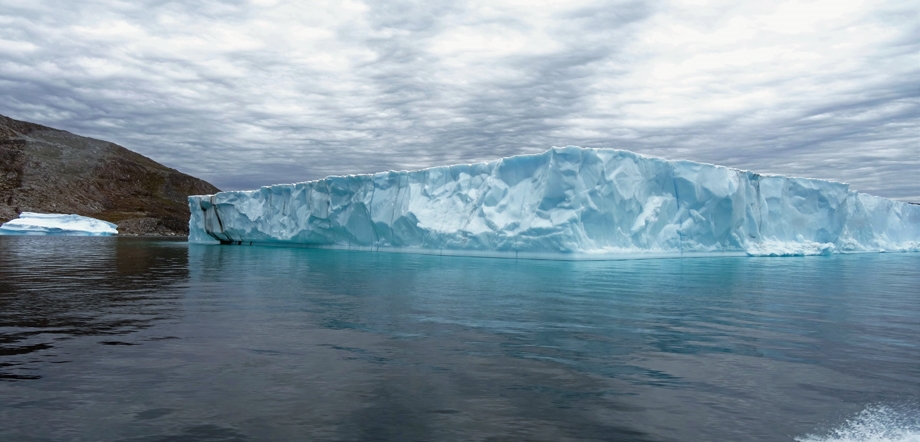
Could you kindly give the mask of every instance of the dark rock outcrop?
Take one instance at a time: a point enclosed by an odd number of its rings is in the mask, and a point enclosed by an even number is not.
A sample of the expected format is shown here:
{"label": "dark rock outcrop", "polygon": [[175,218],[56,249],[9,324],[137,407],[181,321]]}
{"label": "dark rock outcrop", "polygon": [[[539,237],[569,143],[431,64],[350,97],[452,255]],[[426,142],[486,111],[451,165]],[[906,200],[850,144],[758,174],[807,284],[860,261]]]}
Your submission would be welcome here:
{"label": "dark rock outcrop", "polygon": [[0,115],[0,223],[16,218],[20,212],[71,213],[97,218],[118,224],[120,234],[151,235],[188,235],[188,213],[187,195],[212,194],[220,190],[204,181],[177,171],[113,143],[79,136],[68,132],[10,118]]}

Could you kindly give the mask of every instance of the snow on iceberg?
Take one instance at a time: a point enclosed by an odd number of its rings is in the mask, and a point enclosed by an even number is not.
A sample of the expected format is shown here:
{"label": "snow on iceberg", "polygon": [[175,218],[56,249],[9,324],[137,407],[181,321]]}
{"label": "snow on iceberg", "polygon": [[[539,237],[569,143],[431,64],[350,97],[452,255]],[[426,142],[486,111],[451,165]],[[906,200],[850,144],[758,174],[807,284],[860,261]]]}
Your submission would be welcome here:
{"label": "snow on iceberg", "polygon": [[608,259],[628,257],[689,256],[717,254],[771,256],[880,251],[920,251],[920,207],[851,191],[847,184],[820,180],[763,175],[714,165],[646,157],[625,150],[587,149],[571,146],[533,155],[521,155],[483,163],[437,167],[415,171],[391,171],[368,175],[332,176],[320,180],[190,197],[190,243],[275,244],[439,254],[567,259]]}
{"label": "snow on iceberg", "polygon": [[48,235],[71,236],[108,236],[117,234],[117,225],[104,221],[88,217],[72,214],[48,214],[28,212],[22,212],[17,219],[12,220],[0,225],[0,235]]}

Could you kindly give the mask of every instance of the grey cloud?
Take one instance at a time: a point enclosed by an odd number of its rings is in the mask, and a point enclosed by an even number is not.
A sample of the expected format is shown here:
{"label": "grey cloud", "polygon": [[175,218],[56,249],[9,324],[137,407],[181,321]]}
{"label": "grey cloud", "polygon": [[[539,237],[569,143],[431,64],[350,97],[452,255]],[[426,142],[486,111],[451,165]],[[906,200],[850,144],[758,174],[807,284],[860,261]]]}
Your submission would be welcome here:
{"label": "grey cloud", "polygon": [[[857,189],[888,197],[920,200],[920,89],[915,80],[919,75],[920,27],[903,14],[916,8],[907,2],[887,2],[862,19],[871,24],[884,24],[892,36],[859,60],[821,59],[814,67],[851,63],[853,68],[795,76],[780,64],[765,72],[743,66],[708,71],[682,103],[700,104],[700,114],[674,117],[637,113],[635,106],[650,100],[661,105],[662,115],[679,104],[640,81],[651,72],[637,71],[640,65],[670,55],[635,52],[652,32],[671,32],[659,28],[670,7],[666,3],[601,2],[537,18],[505,12],[482,14],[463,2],[365,2],[363,12],[333,11],[328,14],[355,14],[307,31],[331,36],[315,49],[300,49],[296,25],[323,12],[310,7],[289,19],[244,1],[187,4],[165,1],[36,2],[29,5],[0,0],[0,41],[16,42],[0,48],[0,113],[116,142],[165,164],[208,180],[224,190],[319,178],[331,174],[362,173],[492,159],[515,154],[540,152],[554,145],[623,148],[661,157],[697,160],[758,171],[848,181]],[[459,27],[505,30],[528,40],[516,51],[448,54],[432,50],[432,45]],[[753,91],[775,94],[776,100],[758,108],[704,110],[711,99]],[[820,51],[822,35],[799,43]],[[637,119],[655,124],[631,125]],[[106,29],[117,22],[125,29]],[[493,45],[512,44],[499,38]]]}

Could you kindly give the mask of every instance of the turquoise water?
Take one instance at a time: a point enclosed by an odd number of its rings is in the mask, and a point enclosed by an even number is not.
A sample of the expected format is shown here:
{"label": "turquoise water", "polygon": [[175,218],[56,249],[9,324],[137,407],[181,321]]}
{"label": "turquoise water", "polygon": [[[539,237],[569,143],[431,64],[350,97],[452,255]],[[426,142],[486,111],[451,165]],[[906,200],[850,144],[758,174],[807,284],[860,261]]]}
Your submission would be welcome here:
{"label": "turquoise water", "polygon": [[0,440],[617,440],[642,441],[777,440],[920,440],[920,254],[876,254],[783,258],[704,258],[596,262],[519,260],[237,246],[191,246],[183,242],[130,238],[0,237]]}

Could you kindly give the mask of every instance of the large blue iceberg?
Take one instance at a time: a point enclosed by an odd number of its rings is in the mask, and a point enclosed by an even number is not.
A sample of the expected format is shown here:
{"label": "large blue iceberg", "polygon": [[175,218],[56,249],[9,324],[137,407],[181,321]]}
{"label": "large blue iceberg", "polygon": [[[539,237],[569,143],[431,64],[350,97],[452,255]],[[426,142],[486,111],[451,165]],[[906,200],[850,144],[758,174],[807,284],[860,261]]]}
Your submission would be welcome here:
{"label": "large blue iceberg", "polygon": [[707,255],[716,254],[765,256],[825,254],[847,252],[920,251],[920,206],[850,191],[848,184],[812,179],[771,176],[691,161],[669,161],[614,149],[587,149],[572,146],[551,149],[541,154],[516,156],[483,163],[436,167],[415,171],[393,171],[367,175],[331,176],[321,180],[190,197],[190,243],[285,244],[320,247],[441,254],[566,259],[602,259]]}

